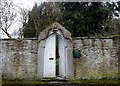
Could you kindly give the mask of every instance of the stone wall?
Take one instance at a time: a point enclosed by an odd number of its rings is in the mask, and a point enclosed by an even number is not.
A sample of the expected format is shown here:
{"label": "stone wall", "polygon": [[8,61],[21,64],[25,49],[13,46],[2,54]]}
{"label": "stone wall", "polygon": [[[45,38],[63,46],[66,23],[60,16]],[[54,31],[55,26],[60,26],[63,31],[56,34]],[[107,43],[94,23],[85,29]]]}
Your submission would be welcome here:
{"label": "stone wall", "polygon": [[97,38],[99,39],[95,38],[81,38],[79,37],[74,39],[74,49],[79,49],[81,52],[81,57],[79,59],[77,58],[74,59],[74,69],[75,67],[74,73],[75,79],[93,79],[110,78],[117,78],[118,76],[118,51],[119,47],[118,40],[113,38]]}
{"label": "stone wall", "polygon": [[[79,49],[81,52],[81,56],[79,59],[75,58],[74,61],[74,69],[73,67],[74,73],[74,79],[91,79],[96,78],[94,79],[107,78],[117,78],[118,76],[118,57],[120,57],[119,42],[120,41],[119,38],[87,38],[81,37],[83,38],[77,37],[73,40],[74,49]],[[35,80],[37,76],[37,61],[38,43],[38,39],[0,39],[0,66],[2,63],[2,78],[4,79],[8,79],[12,80],[16,79],[23,80]]]}
{"label": "stone wall", "polygon": [[17,79],[22,80],[22,79],[26,80],[25,79],[29,80],[30,78],[30,80],[35,78],[36,76],[36,72],[37,56],[37,40],[35,39],[0,39],[0,58],[2,58],[2,78],[4,79],[8,79],[12,80]]}

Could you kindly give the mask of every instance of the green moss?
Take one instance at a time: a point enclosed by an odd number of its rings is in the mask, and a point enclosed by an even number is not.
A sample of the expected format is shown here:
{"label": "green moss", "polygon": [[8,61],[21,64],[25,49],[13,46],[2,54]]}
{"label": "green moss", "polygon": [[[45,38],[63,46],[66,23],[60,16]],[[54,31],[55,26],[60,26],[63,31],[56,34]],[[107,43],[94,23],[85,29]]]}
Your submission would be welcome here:
{"label": "green moss", "polygon": [[71,80],[65,83],[69,84],[80,84],[81,82],[81,80]]}
{"label": "green moss", "polygon": [[2,84],[2,80],[0,78],[0,86]]}
{"label": "green moss", "polygon": [[3,79],[2,84],[47,84],[47,82],[37,81],[25,81],[21,80],[23,81],[17,80],[4,80]]}
{"label": "green moss", "polygon": [[3,79],[2,84],[23,84],[24,82],[23,81],[13,80],[4,80]]}
{"label": "green moss", "polygon": [[113,34],[115,35],[104,36],[107,37],[120,37],[120,34]]}
{"label": "green moss", "polygon": [[33,82],[31,83],[33,84],[49,84],[47,82],[35,81]]}
{"label": "green moss", "polygon": [[[105,80],[97,80],[93,79],[89,80],[85,79],[87,80],[74,80],[64,81],[63,84],[118,84],[119,81],[117,79]],[[3,79],[2,84],[49,84],[49,82],[39,81],[24,81],[14,80],[12,81],[8,80],[4,80]]]}
{"label": "green moss", "polygon": [[75,80],[66,82],[66,83],[71,84],[118,84],[118,80],[113,79],[111,80]]}

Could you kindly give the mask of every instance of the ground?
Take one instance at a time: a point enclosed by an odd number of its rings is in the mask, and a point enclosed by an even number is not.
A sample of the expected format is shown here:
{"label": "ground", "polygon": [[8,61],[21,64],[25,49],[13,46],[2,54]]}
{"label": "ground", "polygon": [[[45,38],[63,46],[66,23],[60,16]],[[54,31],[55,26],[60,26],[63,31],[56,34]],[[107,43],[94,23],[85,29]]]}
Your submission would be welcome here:
{"label": "ground", "polygon": [[117,86],[120,84],[119,82],[120,81],[116,79],[112,79],[110,80],[76,80],[62,81],[29,81],[15,80],[10,81],[8,80],[3,80],[2,82],[2,86],[8,86],[12,85],[13,86],[13,85],[17,86],[15,85],[19,86],[17,85],[22,86],[27,86],[25,85],[34,86],[49,86],[47,85],[52,86],[60,86],[58,85],[65,86],[72,86],[75,85],[76,86],[83,85],[81,86],[86,85],[84,86],[89,85],[103,85],[101,86],[106,85],[110,85],[114,86],[112,85]]}

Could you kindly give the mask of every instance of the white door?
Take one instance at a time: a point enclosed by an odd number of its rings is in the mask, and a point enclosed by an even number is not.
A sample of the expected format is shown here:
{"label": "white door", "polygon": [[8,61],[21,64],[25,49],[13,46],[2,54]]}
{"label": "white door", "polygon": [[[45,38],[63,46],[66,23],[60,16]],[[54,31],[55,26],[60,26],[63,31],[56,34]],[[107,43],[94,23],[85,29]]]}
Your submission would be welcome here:
{"label": "white door", "polygon": [[59,43],[59,57],[60,55],[59,60],[59,77],[64,78],[66,77],[66,63],[65,65],[66,59],[65,46],[65,42],[63,38],[61,37],[57,37],[59,38],[58,42],[59,41],[58,45]]}
{"label": "white door", "polygon": [[49,37],[46,41],[44,53],[44,66],[43,77],[46,78],[52,78],[56,77],[56,53],[55,55],[56,51],[56,36],[57,35],[53,34],[50,36]]}

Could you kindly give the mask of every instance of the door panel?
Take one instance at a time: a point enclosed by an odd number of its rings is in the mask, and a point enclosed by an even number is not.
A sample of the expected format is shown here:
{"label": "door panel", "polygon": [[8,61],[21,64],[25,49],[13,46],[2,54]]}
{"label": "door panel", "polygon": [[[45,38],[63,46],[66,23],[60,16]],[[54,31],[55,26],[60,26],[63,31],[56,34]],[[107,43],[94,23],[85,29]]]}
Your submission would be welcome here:
{"label": "door panel", "polygon": [[64,41],[60,36],[58,42],[59,40],[59,56],[60,54],[59,61],[59,75],[61,78],[65,78],[66,74],[66,69],[65,60],[66,62],[65,55],[65,42]]}
{"label": "door panel", "polygon": [[55,55],[56,47],[56,35],[54,34],[50,36],[46,41],[44,53],[44,66],[43,77],[46,78],[51,78],[56,77],[56,53]]}

